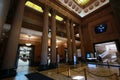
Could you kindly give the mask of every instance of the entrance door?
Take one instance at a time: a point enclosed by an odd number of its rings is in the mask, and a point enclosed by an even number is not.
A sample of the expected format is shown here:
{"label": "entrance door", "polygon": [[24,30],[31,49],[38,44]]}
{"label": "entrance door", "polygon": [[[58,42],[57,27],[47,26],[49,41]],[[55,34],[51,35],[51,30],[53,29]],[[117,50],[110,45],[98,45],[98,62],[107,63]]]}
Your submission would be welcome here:
{"label": "entrance door", "polygon": [[21,67],[24,67],[25,70],[27,68],[28,70],[29,66],[31,66],[33,63],[33,46],[19,45],[18,52],[18,56],[19,54],[18,59],[18,63],[17,67],[18,71]]}

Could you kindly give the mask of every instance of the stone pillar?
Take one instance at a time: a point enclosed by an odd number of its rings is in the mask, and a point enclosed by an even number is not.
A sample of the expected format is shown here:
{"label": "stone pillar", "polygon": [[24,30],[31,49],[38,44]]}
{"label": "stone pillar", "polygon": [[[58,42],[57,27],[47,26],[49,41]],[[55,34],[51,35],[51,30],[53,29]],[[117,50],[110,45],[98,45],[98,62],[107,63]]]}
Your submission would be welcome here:
{"label": "stone pillar", "polygon": [[6,46],[5,55],[4,56],[2,68],[5,69],[9,69],[7,70],[12,69],[13,69],[17,66],[15,65],[16,61],[16,58],[18,46],[19,41],[19,37],[22,23],[23,16],[24,12],[24,8],[26,0],[19,0],[19,3],[18,3],[16,12],[13,20],[11,25],[12,27],[9,35],[8,42]]}
{"label": "stone pillar", "polygon": [[40,64],[42,69],[42,66],[44,66],[44,68],[47,64],[48,50],[48,23],[49,19],[48,21],[49,17],[48,16],[49,10],[48,6],[45,5],[43,9],[44,9],[43,15],[44,13],[43,18],[43,29],[42,42],[42,46],[41,59]]}
{"label": "stone pillar", "polygon": [[70,27],[71,31],[70,29],[71,33],[72,43],[72,54],[76,56],[77,56],[76,45],[75,41],[74,28],[72,20],[71,23]]}
{"label": "stone pillar", "polygon": [[51,53],[52,57],[51,55],[52,58],[51,59],[53,64],[56,64],[56,21],[55,17],[56,15],[55,10],[52,10],[51,13],[51,24],[52,22],[51,27],[51,34],[52,32],[51,39]]}
{"label": "stone pillar", "polygon": [[2,66],[2,72],[1,70],[2,75],[0,76],[6,76],[4,77],[11,76],[15,76],[16,74],[16,65],[17,67],[16,62],[17,50],[18,48],[19,38],[22,22],[22,20],[24,12],[24,8],[26,0],[19,0],[19,2],[16,9],[15,15],[12,22],[11,26],[11,30],[9,34],[8,43],[7,43],[5,52],[3,61]]}
{"label": "stone pillar", "polygon": [[6,17],[9,9],[10,1],[11,0],[0,0],[0,40],[2,35],[3,26],[5,22]]}
{"label": "stone pillar", "polygon": [[119,7],[120,3],[120,0],[117,0],[113,1],[115,0],[110,0],[110,3],[114,13],[115,17],[116,17],[117,21],[119,24],[120,26],[120,5]]}
{"label": "stone pillar", "polygon": [[[120,35],[120,5],[119,7],[120,3],[120,0],[117,0],[113,1],[115,0],[110,0],[110,2],[112,9],[114,13],[114,15],[116,19],[117,26],[119,33],[119,37]],[[119,39],[117,43],[118,47],[117,45],[118,49],[118,52],[116,53],[117,57],[117,61],[120,65],[120,45],[119,47],[120,41],[120,36]]]}
{"label": "stone pillar", "polygon": [[66,27],[67,39],[67,43],[68,55],[68,62],[72,62],[73,61],[72,52],[71,46],[71,42],[70,29],[70,23],[68,18],[66,21]]}
{"label": "stone pillar", "polygon": [[80,26],[78,27],[79,31],[79,35],[81,44],[80,50],[81,48],[81,57],[85,57],[84,44],[83,40],[84,42],[83,37],[82,33],[83,35],[82,30],[82,26]]}

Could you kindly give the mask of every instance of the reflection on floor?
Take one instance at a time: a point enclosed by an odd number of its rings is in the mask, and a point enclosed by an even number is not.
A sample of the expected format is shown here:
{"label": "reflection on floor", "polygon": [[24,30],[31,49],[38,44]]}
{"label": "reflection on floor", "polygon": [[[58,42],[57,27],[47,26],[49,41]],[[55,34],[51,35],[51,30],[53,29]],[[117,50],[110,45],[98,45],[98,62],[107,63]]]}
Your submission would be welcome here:
{"label": "reflection on floor", "polygon": [[29,65],[29,61],[28,60],[24,61],[22,59],[18,59],[18,66],[28,66]]}
{"label": "reflection on floor", "polygon": [[[78,64],[74,66],[72,65],[70,66],[66,64],[59,64],[59,68],[55,69],[53,69],[39,72],[45,75],[54,79],[55,80],[85,80],[84,77],[84,71],[86,68],[87,80],[117,80],[115,75],[111,76],[110,75],[114,73],[117,73],[119,75],[119,68],[117,67],[112,67],[108,68],[107,66],[96,65],[92,64],[85,65],[87,64]],[[3,79],[4,80],[28,80],[24,75],[28,73],[34,72],[38,72],[37,69],[37,67],[32,67],[28,68],[27,66],[20,66],[22,67],[18,69],[18,72],[16,76],[15,77]],[[79,78],[81,79],[75,79],[76,77]],[[120,79],[120,77],[118,76],[119,79],[118,80]]]}

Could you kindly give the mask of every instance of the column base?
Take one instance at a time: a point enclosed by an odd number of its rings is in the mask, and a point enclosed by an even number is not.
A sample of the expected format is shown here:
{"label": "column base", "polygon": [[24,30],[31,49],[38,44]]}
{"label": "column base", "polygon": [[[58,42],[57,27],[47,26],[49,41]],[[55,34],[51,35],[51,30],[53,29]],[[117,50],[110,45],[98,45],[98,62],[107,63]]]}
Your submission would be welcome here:
{"label": "column base", "polygon": [[70,61],[68,61],[69,66],[70,65],[74,65],[74,61],[72,60]]}
{"label": "column base", "polygon": [[0,70],[1,74],[0,72],[0,78],[12,77],[16,76],[17,72],[16,73],[16,69],[7,69],[3,70]]}
{"label": "column base", "polygon": [[71,65],[78,64],[79,62],[77,60],[75,64],[73,60],[72,61],[68,61],[68,64]]}
{"label": "column base", "polygon": [[39,65],[38,71],[39,70],[40,71],[52,69],[57,68],[58,65],[54,63],[50,63],[49,65],[45,64],[46,65]]}

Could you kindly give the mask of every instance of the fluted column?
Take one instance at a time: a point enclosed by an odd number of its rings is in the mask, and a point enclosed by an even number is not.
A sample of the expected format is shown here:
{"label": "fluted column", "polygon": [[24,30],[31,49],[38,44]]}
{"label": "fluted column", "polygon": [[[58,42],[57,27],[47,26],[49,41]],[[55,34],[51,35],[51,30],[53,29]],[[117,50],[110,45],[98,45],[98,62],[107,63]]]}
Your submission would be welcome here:
{"label": "fluted column", "polygon": [[71,32],[72,44],[72,54],[76,56],[77,56],[76,45],[75,40],[74,29],[73,22],[71,20],[71,25],[70,26]]}
{"label": "fluted column", "polygon": [[78,27],[79,31],[79,35],[81,43],[81,56],[84,57],[85,57],[84,44],[83,40],[84,42],[83,38],[82,27],[83,26],[80,26]]}
{"label": "fluted column", "polygon": [[[119,45],[120,39],[120,5],[119,7],[120,3],[120,0],[110,0],[110,2],[112,9],[114,13],[115,19],[116,17],[117,28],[119,32],[119,41],[117,43],[118,47]],[[119,47],[118,48],[118,52],[116,53],[117,57],[117,61],[120,65],[120,47]]]}
{"label": "fluted column", "polygon": [[[120,3],[120,0],[117,0],[113,1],[115,0],[110,0],[110,2],[114,15],[116,19],[117,26],[119,33],[119,37],[120,35],[120,5],[119,7]],[[120,38],[119,39],[120,41]]]}
{"label": "fluted column", "polygon": [[51,59],[53,64],[56,64],[56,21],[55,17],[56,15],[55,10],[52,9],[51,14],[51,24],[52,22],[51,27],[51,34],[52,32],[51,39],[51,53],[52,57],[51,55],[52,58]]}
{"label": "fluted column", "polygon": [[12,26],[11,24],[12,27],[9,35],[8,42],[6,48],[5,56],[3,61],[3,65],[2,68],[5,69],[9,69],[13,68],[11,69],[15,68],[16,57],[18,45],[20,32],[22,23],[23,16],[24,12],[24,8],[26,0],[19,0],[19,2],[17,6],[16,12],[14,18],[12,22]]}
{"label": "fluted column", "polygon": [[10,1],[11,0],[0,0],[0,40],[2,35],[3,26],[5,22],[6,17],[9,9]]}
{"label": "fluted column", "polygon": [[43,20],[43,29],[42,42],[42,46],[41,59],[40,64],[42,65],[46,65],[47,64],[48,50],[48,20],[49,16],[48,18],[49,9],[48,6],[45,5],[43,9],[44,9],[43,15],[44,13]]}
{"label": "fluted column", "polygon": [[72,55],[71,42],[70,29],[70,22],[68,18],[66,21],[66,28],[67,38],[67,42],[68,54],[68,61],[71,62],[73,60]]}

